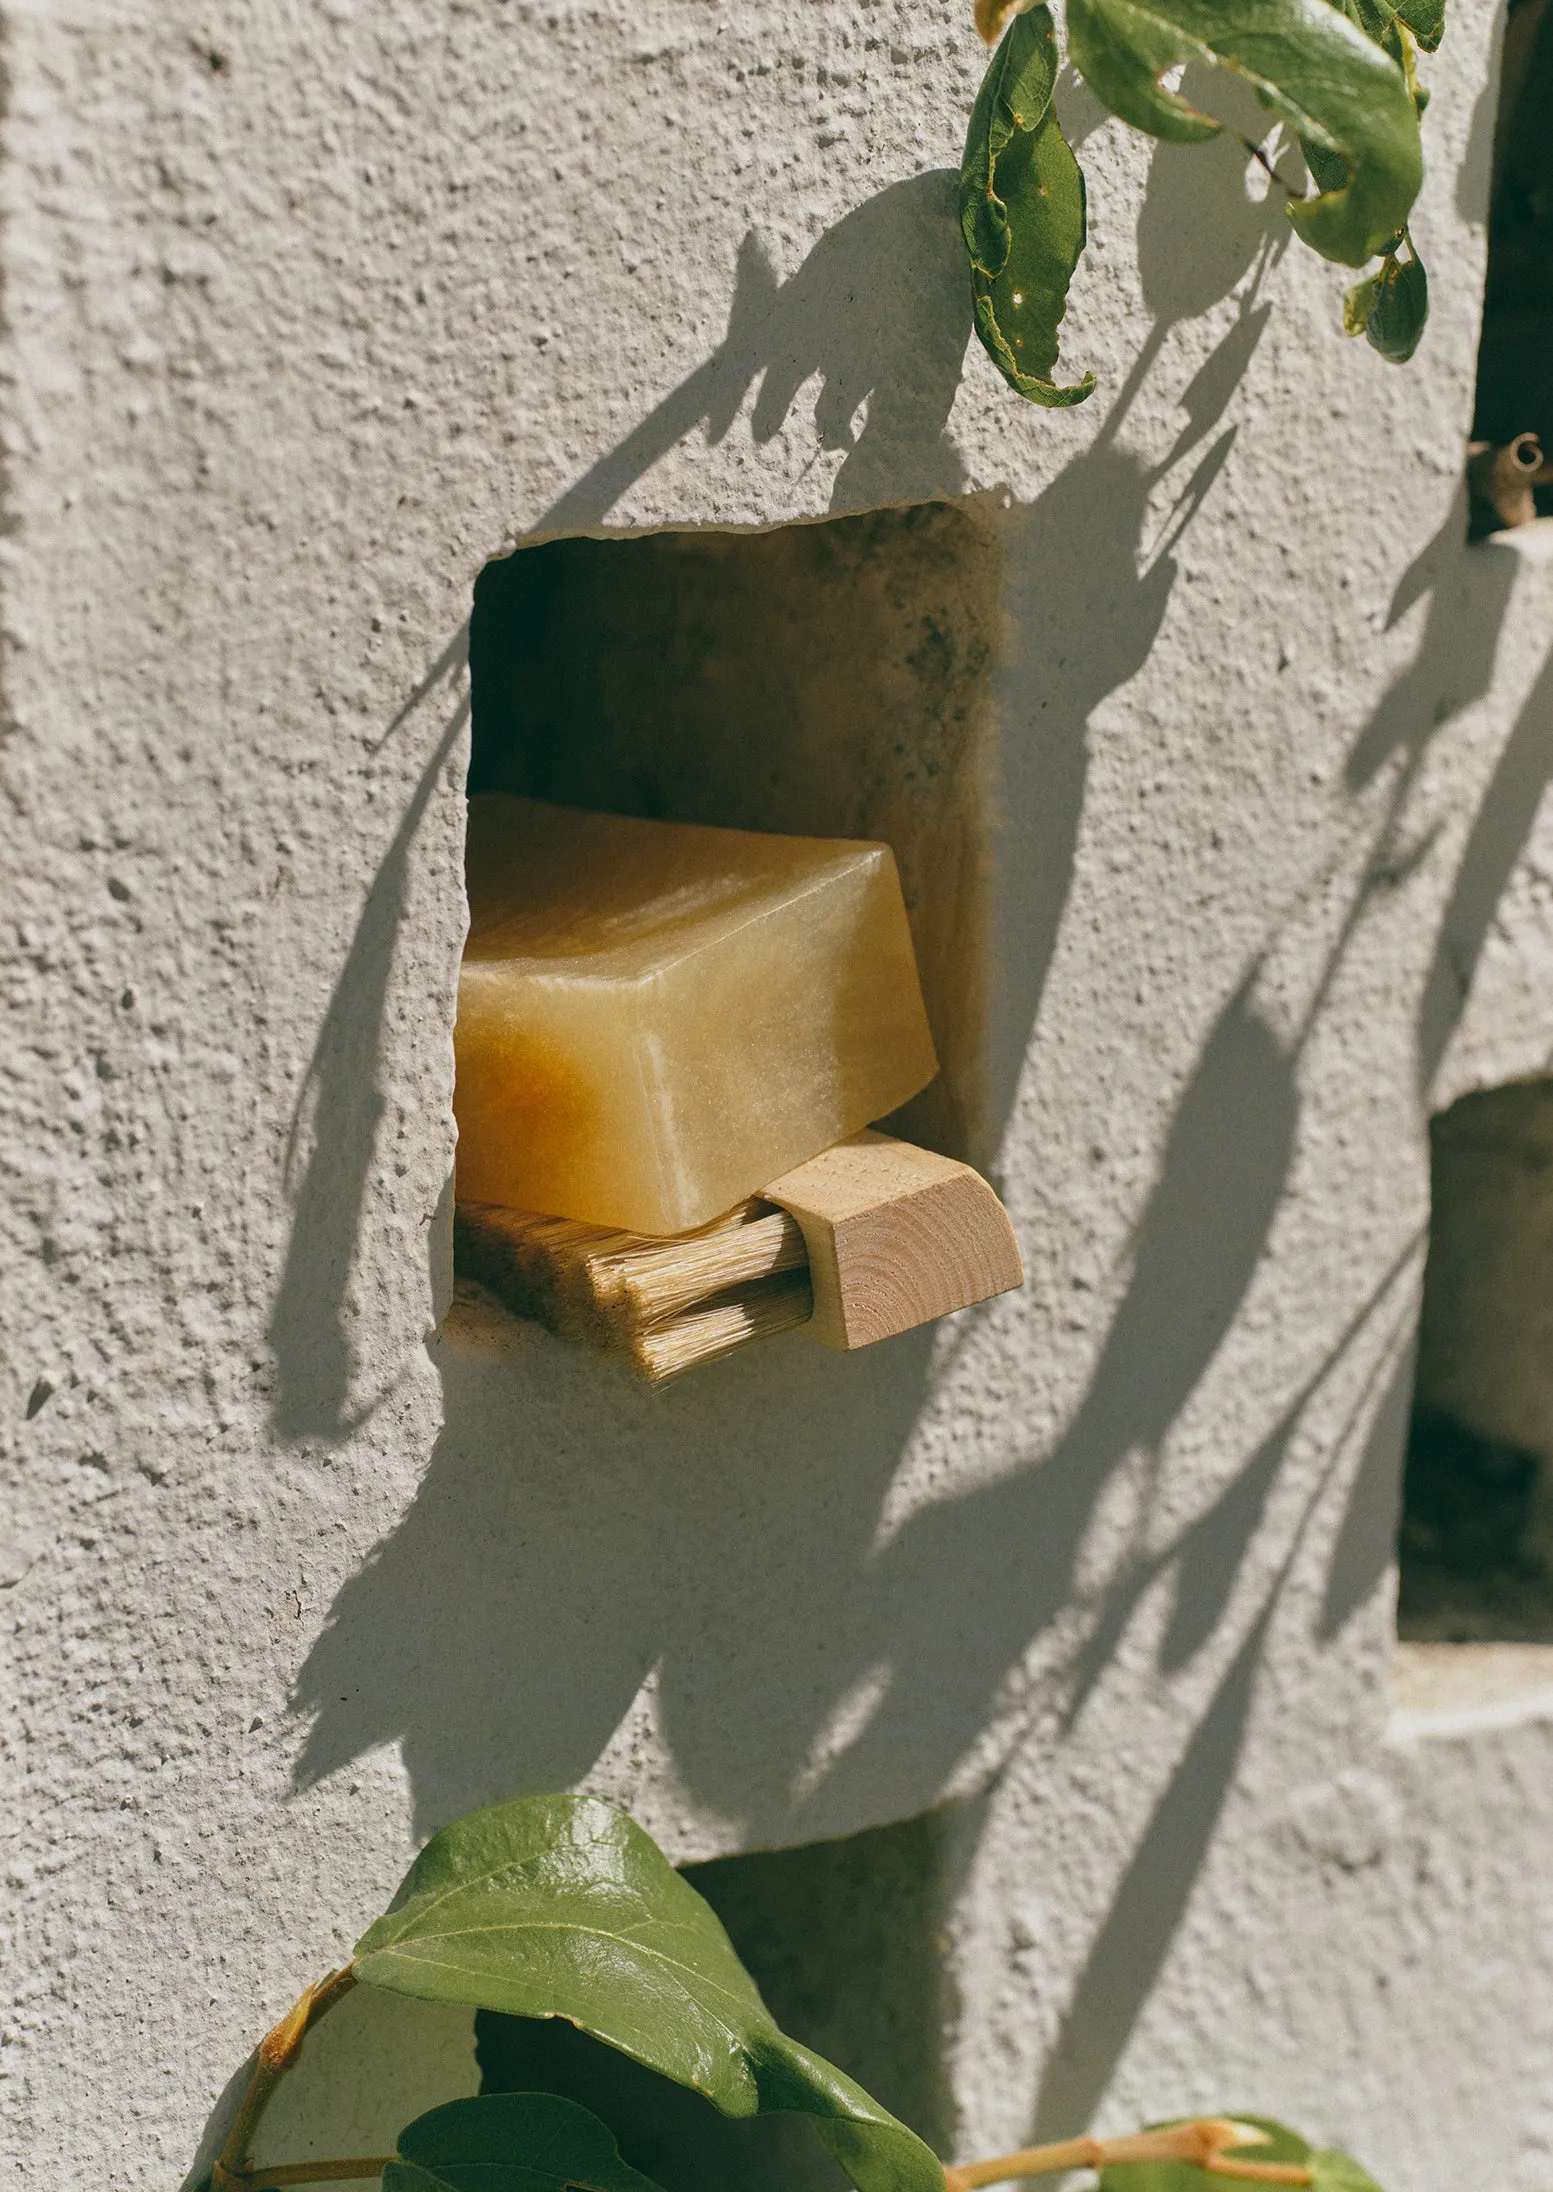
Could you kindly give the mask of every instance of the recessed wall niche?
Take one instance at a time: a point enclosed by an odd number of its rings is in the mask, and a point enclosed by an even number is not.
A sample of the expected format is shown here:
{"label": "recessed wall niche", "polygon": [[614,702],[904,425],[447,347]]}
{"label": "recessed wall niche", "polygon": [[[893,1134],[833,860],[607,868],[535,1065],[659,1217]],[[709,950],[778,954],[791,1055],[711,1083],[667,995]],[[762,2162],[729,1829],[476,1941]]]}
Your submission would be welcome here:
{"label": "recessed wall niche", "polygon": [[1431,1135],[1432,1216],[1400,1537],[1399,1636],[1407,1643],[1553,1644],[1553,1080],[1538,1080],[1468,1095],[1432,1123]]}
{"label": "recessed wall niche", "polygon": [[533,546],[487,566],[477,581],[470,639],[474,722],[470,793],[501,789],[615,813],[805,835],[882,839],[893,847],[899,866],[941,1074],[890,1123],[904,1136],[958,1157],[976,1154],[985,992],[988,682],[998,610],[998,546],[992,519],[962,504],[933,503],[751,534],[680,530],[620,539],[574,538]]}
{"label": "recessed wall niche", "polygon": [[[686,1876],[714,1908],[783,2029],[846,2071],[942,2154],[953,2136],[943,2049],[946,2020],[940,1946],[945,1880],[945,1820],[931,1813],[840,1839],[725,1858],[684,1868]],[[483,2092],[545,2087],[589,2106],[615,2130],[625,2159],[670,2192],[846,2192],[846,2179],[802,2116],[781,2113],[733,2122],[700,2097],[629,2060],[570,2026],[482,2012],[475,2023]]]}

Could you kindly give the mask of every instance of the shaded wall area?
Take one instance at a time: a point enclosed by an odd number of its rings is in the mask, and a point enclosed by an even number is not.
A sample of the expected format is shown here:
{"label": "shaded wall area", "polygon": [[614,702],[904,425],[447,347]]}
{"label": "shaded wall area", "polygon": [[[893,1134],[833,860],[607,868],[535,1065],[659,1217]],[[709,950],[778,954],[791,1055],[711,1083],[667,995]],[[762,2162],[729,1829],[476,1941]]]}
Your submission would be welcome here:
{"label": "shaded wall area", "polygon": [[[1499,108],[1496,122],[1485,312],[1479,358],[1475,437],[1501,444],[1529,430],[1546,442],[1553,437],[1553,10],[1546,0],[1511,0],[1504,37]],[[1541,514],[1553,511],[1553,485],[1536,492]]]}
{"label": "shaded wall area", "polygon": [[1553,1641],[1553,1080],[1537,1080],[1466,1095],[1431,1124],[1432,1213],[1400,1544],[1399,1633],[1411,1641]]}

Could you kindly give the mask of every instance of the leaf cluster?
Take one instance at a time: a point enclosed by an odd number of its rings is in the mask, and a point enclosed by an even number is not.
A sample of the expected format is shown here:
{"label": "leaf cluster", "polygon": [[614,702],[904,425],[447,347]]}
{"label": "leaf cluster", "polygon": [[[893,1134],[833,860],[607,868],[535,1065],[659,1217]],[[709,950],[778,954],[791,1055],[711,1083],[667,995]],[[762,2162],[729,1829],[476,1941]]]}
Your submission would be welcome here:
{"label": "leaf cluster", "polygon": [[[308,2178],[382,2176],[383,2192],[661,2192],[620,2150],[636,2125],[608,2122],[569,2094],[537,2089],[456,2099],[422,2114],[400,2132],[395,2155],[253,2170],[247,2156],[263,2106],[317,2018],[355,1984],[572,2028],[740,2119],[782,2111],[804,2115],[859,2192],[947,2192],[945,2170],[926,2144],[841,2071],[779,2029],[712,1909],[626,1814],[600,1799],[566,1794],[535,1797],[477,1812],[438,1834],[419,1855],[387,1910],[358,1942],[351,1965],[308,1992],[261,2046],[249,2092],[211,2182],[216,2192],[261,2192]],[[1338,2153],[1316,2153],[1283,2127],[1243,2118],[1204,2127],[1223,2137],[1259,2126],[1255,2156],[1310,2165],[1291,2174],[1320,2192],[1378,2192],[1357,2165]],[[1183,2161],[1138,2161],[1102,2169],[1100,2192],[1203,2192],[1202,2169]],[[1072,2165],[1059,2148],[948,2173],[975,2184]],[[1150,2140],[1112,2142],[1133,2153]]]}
{"label": "leaf cluster", "polygon": [[[843,2072],[780,2030],[714,1912],[627,1814],[601,1799],[565,1794],[530,1798],[474,1813],[433,1837],[414,1864],[387,1910],[358,1942],[350,1970],[353,1981],[414,1997],[534,2019],[561,2019],[656,2073],[700,2094],[729,2118],[790,2111],[806,2116],[859,2192],[943,2192],[942,2169],[929,2147]],[[410,2124],[384,2177],[386,2192],[555,2192],[568,2184],[594,2192],[658,2192],[621,2158],[615,2131],[572,2099],[549,2093],[517,2093],[457,2099]],[[229,2175],[242,2182],[242,2154]]]}
{"label": "leaf cluster", "polygon": [[[1124,122],[1164,142],[1191,146],[1218,135],[1223,126],[1179,89],[1179,70],[1190,62],[1239,78],[1298,145],[1314,188],[1305,194],[1288,185],[1286,211],[1298,237],[1322,257],[1355,268],[1382,262],[1344,298],[1344,327],[1396,364],[1414,354],[1428,314],[1428,279],[1406,227],[1423,175],[1420,118],[1428,99],[1414,68],[1416,49],[1434,50],[1443,34],[1442,0],[1066,0],[1067,58],[1105,108]],[[961,171],[959,216],[970,265],[974,321],[979,338],[1008,383],[1032,402],[1054,408],[1082,401],[1096,385],[1092,374],[1066,385],[1054,377],[1071,279],[1087,241],[1084,177],[1054,109],[1059,53],[1051,9],[1027,0],[978,0],[978,21],[995,50],[971,117]]]}

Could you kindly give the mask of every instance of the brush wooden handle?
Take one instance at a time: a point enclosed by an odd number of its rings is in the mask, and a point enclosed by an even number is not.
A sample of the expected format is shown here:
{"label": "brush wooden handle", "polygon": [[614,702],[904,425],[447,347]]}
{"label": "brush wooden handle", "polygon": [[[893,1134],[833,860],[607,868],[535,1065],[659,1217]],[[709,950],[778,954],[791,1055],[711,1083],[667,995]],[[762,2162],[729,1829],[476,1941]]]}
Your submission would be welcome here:
{"label": "brush wooden handle", "polygon": [[803,1231],[815,1309],[802,1331],[832,1349],[852,1351],[1023,1284],[1022,1257],[1006,1211],[987,1182],[969,1166],[868,1129],[765,1186],[762,1198],[789,1212]]}

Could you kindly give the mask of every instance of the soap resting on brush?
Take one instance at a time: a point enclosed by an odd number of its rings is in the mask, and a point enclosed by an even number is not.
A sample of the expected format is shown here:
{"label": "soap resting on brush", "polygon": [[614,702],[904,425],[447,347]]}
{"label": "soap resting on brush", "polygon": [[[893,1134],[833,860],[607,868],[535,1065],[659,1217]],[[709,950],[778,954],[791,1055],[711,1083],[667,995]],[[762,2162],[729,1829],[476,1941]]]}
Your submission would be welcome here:
{"label": "soap resting on brush", "polygon": [[704,1225],[780,1175],[902,1104],[937,1072],[894,857],[887,845],[775,835],[611,816],[493,792],[471,800],[467,857],[470,929],[461,971],[456,1036],[457,1193],[460,1201],[505,1205],[658,1236]]}

